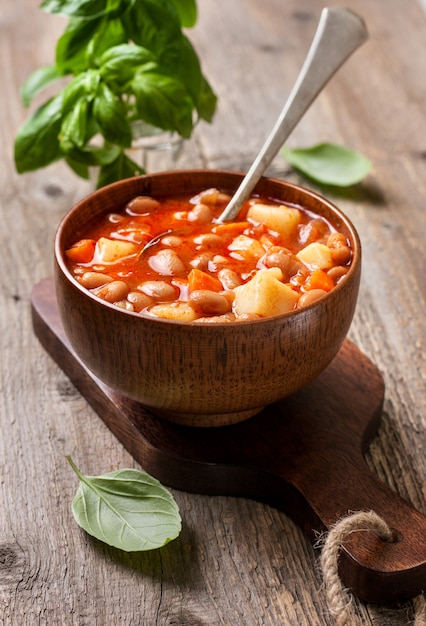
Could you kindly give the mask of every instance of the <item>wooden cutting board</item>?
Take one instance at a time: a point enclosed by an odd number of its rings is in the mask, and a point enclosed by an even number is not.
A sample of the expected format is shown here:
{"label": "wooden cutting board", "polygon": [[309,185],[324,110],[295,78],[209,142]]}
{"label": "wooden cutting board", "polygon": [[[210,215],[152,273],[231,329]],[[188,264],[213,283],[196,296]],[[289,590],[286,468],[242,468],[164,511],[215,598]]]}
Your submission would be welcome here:
{"label": "wooden cutting board", "polygon": [[218,428],[193,428],[176,425],[154,417],[142,406],[115,393],[89,372],[72,351],[61,324],[56,304],[53,279],[49,278],[37,284],[32,293],[32,315],[34,331],[42,344],[119,440],[145,470],[170,487],[196,493],[241,496],[266,502],[282,510],[301,526],[310,538],[329,528],[348,512],[372,509],[386,520],[398,538],[394,543],[385,543],[372,532],[355,532],[344,546],[340,560],[340,574],[345,585],[363,600],[382,603],[405,601],[417,595],[426,587],[426,518],[376,477],[367,467],[363,455],[379,426],[384,395],[383,379],[375,365],[348,340],[328,368],[314,381],[298,393],[265,409],[255,417],[235,425]]}

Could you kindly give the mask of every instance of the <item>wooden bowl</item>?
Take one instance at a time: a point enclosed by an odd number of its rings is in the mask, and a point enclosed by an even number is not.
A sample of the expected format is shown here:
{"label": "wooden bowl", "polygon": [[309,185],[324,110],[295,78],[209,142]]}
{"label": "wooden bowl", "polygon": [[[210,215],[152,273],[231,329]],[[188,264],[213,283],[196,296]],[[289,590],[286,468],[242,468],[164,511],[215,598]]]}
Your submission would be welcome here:
{"label": "wooden bowl", "polygon": [[344,280],[319,301],[305,308],[287,314],[260,320],[218,324],[184,323],[145,316],[127,311],[110,304],[89,293],[75,280],[66,266],[63,252],[77,239],[83,237],[90,226],[106,213],[120,210],[129,200],[138,195],[194,194],[204,189],[214,187],[233,193],[241,180],[243,174],[217,170],[191,170],[159,173],[120,181],[96,191],[75,205],[60,223],[55,240],[55,279],[58,307],[64,328],[74,350],[83,363],[104,383],[124,396],[140,402],[152,413],[170,421],[191,426],[221,426],[242,421],[257,413],[266,405],[282,399],[303,387],[327,367],[339,350],[349,330],[357,300],[361,266],[361,250],[358,236],[352,224],[335,206],[317,194],[281,180],[262,178],[254,191],[260,195],[299,205],[327,218],[351,240],[353,255],[352,265]]}

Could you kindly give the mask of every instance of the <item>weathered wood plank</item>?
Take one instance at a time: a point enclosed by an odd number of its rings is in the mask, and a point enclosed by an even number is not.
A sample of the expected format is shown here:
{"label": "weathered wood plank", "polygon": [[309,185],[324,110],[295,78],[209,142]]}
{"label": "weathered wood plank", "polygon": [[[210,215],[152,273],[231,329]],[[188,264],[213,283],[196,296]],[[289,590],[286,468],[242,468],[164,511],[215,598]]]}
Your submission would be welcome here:
{"label": "weathered wood plank", "polygon": [[[55,41],[65,20],[42,13],[31,0],[2,0],[0,11],[0,151],[1,348],[0,391],[0,622],[6,625],[39,624],[122,624],[222,626],[226,624],[307,626],[333,623],[327,608],[315,552],[298,527],[276,509],[244,499],[200,496],[174,491],[185,522],[181,537],[158,552],[127,555],[89,539],[75,524],[69,507],[77,485],[64,456],[70,453],[85,472],[94,474],[135,464],[33,337],[28,302],[33,285],[52,272],[51,242],[60,216],[89,188],[61,164],[24,176],[17,176],[12,161],[12,141],[18,126],[26,116],[17,96],[20,85],[35,68],[52,62]],[[372,39],[337,74],[288,141],[293,145],[307,145],[326,140],[345,144],[371,157],[375,169],[360,188],[339,193],[332,188],[324,192],[345,210],[359,229],[364,249],[364,269],[358,310],[349,336],[378,366],[387,384],[383,424],[367,458],[377,474],[421,511],[426,512],[426,465],[425,442],[426,411],[425,244],[426,57],[422,52],[426,35],[426,12],[421,2],[349,0],[345,4],[365,17]],[[296,77],[313,34],[321,7],[312,0],[199,0],[199,25],[190,35],[200,53],[205,71],[221,99],[214,125],[201,124],[186,149],[182,164],[246,169],[270,129]],[[404,626],[413,618],[410,603],[392,608],[354,603],[362,624]],[[300,183],[300,179],[279,157],[270,170]]]}

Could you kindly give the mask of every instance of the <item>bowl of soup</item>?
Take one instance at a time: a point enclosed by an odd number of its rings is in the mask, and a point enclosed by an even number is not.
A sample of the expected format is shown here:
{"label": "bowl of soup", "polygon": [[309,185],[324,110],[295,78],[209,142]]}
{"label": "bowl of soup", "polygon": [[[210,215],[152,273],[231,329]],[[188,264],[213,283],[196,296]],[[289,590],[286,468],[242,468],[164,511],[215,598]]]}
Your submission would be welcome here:
{"label": "bowl of soup", "polygon": [[244,176],[240,173],[218,170],[187,170],[159,173],[124,180],[95,191],[71,208],[58,227],[55,242],[55,281],[58,306],[64,329],[78,358],[101,381],[123,396],[138,402],[154,415],[182,425],[198,427],[224,426],[250,418],[265,407],[301,389],[322,372],[336,356],[348,332],[356,306],[361,270],[361,248],[356,229],[342,211],[317,193],[279,179],[262,178],[234,221],[222,222],[219,217]]}

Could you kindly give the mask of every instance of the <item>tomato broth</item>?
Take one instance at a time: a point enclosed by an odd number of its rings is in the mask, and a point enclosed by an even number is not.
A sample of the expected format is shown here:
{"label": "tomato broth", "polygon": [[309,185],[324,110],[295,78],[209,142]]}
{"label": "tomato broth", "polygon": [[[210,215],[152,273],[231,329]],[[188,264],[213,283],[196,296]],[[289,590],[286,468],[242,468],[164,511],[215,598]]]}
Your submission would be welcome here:
{"label": "tomato broth", "polygon": [[324,218],[301,207],[282,203],[269,198],[252,197],[244,204],[237,221],[221,223],[217,220],[231,198],[217,189],[208,189],[192,197],[160,198],[136,196],[118,213],[110,213],[89,232],[66,251],[68,267],[80,284],[102,299],[128,311],[184,322],[230,322],[264,318],[289,312],[310,304],[330,291],[345,275],[350,267],[352,252],[349,240]]}

